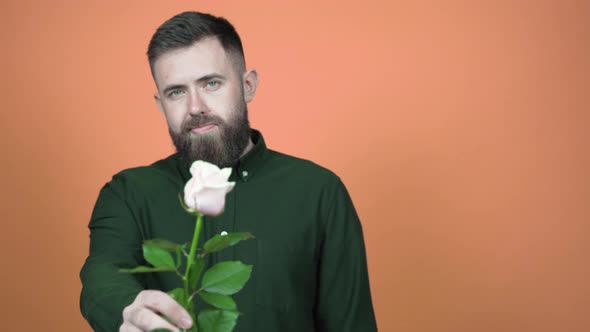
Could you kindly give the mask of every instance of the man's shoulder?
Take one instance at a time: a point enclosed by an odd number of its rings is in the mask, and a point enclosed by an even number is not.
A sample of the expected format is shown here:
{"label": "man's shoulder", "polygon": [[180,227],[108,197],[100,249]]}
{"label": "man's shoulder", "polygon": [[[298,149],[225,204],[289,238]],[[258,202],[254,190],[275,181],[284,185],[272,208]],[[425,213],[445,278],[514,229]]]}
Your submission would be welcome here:
{"label": "man's shoulder", "polygon": [[307,180],[315,180],[323,182],[329,182],[340,181],[340,178],[331,170],[310,160],[294,156],[273,150],[268,150],[267,166],[289,174],[289,176],[303,177]]}
{"label": "man's shoulder", "polygon": [[175,153],[165,158],[156,161],[148,165],[137,166],[124,169],[114,175],[113,176],[113,181],[118,181],[150,184],[148,183],[158,182],[158,180],[177,181],[180,179],[180,175],[178,171],[178,157]]}

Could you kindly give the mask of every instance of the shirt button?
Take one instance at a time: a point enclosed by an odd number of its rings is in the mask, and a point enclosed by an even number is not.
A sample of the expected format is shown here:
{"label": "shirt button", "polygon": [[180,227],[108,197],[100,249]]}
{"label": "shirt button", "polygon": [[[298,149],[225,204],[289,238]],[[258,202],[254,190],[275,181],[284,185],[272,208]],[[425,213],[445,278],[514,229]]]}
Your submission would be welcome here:
{"label": "shirt button", "polygon": [[221,236],[225,236],[228,235],[228,232],[224,231],[223,230],[220,234]]}
{"label": "shirt button", "polygon": [[243,177],[247,177],[248,176],[248,172],[246,171],[242,171],[242,175]]}

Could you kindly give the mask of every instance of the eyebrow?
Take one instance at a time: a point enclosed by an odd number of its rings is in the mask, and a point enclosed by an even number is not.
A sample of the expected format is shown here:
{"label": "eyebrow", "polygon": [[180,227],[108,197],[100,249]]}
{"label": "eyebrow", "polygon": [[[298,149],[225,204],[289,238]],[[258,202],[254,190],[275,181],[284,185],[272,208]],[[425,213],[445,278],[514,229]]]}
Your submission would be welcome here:
{"label": "eyebrow", "polygon": [[[194,81],[196,82],[194,83],[201,84],[210,81],[210,80],[215,79],[226,80],[226,77],[220,74],[209,74],[204,76],[203,76]],[[164,88],[163,90],[163,94],[165,95],[169,92],[173,90],[179,89],[186,88],[186,85],[178,84],[172,84],[174,85],[169,85]]]}

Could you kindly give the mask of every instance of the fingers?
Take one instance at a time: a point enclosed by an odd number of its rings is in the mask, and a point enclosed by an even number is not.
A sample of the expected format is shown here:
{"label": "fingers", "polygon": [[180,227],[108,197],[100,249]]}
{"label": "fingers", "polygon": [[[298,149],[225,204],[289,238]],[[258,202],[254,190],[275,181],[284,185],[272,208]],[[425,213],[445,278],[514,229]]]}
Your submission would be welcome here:
{"label": "fingers", "polygon": [[174,324],[180,327],[189,328],[192,326],[192,320],[190,316],[183,307],[170,296],[164,292],[152,290],[145,290],[138,294],[136,301],[140,303],[152,311],[160,313],[166,317]]}
{"label": "fingers", "polygon": [[125,323],[119,328],[119,332],[144,332],[138,328],[131,325],[127,323]]}
{"label": "fingers", "polygon": [[133,303],[126,307],[123,311],[123,323],[118,331],[125,332],[149,331],[159,328],[164,328],[175,332],[179,331],[177,327],[181,327],[187,329],[192,326],[192,321],[190,316],[183,307],[170,296],[164,292],[153,290],[144,290],[137,295]]}
{"label": "fingers", "polygon": [[154,329],[161,328],[169,329],[174,332],[179,332],[179,329],[175,326],[166,321],[165,319],[154,312],[144,307],[138,307],[132,314],[133,319],[130,322],[132,327],[138,329],[138,331],[150,331]]}

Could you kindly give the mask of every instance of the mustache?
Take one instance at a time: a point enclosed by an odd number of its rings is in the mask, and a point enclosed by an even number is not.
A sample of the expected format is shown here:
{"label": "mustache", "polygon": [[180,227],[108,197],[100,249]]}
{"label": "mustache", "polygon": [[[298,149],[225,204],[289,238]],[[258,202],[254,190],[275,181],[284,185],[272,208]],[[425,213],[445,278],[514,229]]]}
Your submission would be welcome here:
{"label": "mustache", "polygon": [[194,128],[199,127],[205,125],[213,124],[218,126],[224,124],[224,121],[220,117],[213,115],[209,115],[200,114],[189,117],[189,119],[184,122],[182,127],[183,131],[189,131]]}

